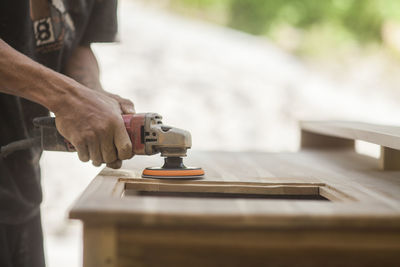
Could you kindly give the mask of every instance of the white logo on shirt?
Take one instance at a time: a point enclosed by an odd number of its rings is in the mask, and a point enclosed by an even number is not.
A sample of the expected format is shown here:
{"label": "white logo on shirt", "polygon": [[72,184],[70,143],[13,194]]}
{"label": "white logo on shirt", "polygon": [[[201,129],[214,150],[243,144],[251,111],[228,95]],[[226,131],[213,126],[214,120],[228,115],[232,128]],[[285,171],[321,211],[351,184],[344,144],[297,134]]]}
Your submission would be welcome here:
{"label": "white logo on shirt", "polygon": [[34,21],[34,32],[36,41],[36,45],[38,46],[54,42],[55,40],[54,35],[52,22],[50,17],[46,18]]}

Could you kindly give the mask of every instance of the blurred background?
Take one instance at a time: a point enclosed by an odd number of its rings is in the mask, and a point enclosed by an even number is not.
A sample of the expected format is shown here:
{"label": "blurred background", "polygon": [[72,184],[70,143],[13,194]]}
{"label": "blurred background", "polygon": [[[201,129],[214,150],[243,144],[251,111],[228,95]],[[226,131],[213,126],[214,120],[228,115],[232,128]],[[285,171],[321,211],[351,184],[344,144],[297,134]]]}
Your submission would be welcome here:
{"label": "blurred background", "polygon": [[[339,119],[398,125],[400,116],[400,63],[400,0],[148,0],[121,0],[119,6],[120,42],[115,44],[95,44],[93,47],[100,63],[104,88],[132,100],[138,112],[157,112],[163,115],[165,123],[189,130],[193,138],[193,150],[220,150],[297,151],[299,139],[298,120]],[[75,154],[45,152],[41,161],[43,174],[44,200],[42,212],[48,263],[50,267],[81,266],[82,251],[80,222],[68,220],[68,209],[100,170],[87,163],[80,163]],[[378,150],[366,149],[372,155],[377,156]]]}

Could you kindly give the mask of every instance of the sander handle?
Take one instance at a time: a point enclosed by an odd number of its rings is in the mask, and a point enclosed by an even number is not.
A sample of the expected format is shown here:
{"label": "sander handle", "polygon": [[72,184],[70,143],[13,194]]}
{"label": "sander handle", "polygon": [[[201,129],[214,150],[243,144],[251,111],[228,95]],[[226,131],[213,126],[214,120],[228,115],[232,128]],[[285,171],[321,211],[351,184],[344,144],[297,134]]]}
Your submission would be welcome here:
{"label": "sander handle", "polygon": [[[75,152],[76,150],[74,146],[66,139],[59,133],[56,127],[55,118],[47,116],[49,117],[39,117],[33,119],[34,129],[31,138],[16,141],[1,147],[0,150],[0,156],[5,157],[14,152],[21,150],[28,149],[34,146],[40,146],[44,150],[50,151],[54,151]],[[132,139],[133,136],[131,132],[133,130],[131,124],[132,118],[135,116],[132,114],[121,115],[123,120],[129,136]],[[135,140],[130,140],[133,142]]]}
{"label": "sander handle", "polygon": [[55,118],[53,117],[39,117],[32,120],[35,127],[34,131],[35,135],[40,137],[40,145],[43,150],[52,151],[59,151],[72,152],[76,151],[75,147],[66,139],[59,133],[56,127]]}
{"label": "sander handle", "polygon": [[[63,137],[58,131],[56,127],[55,118],[53,117],[38,117],[33,120],[33,124],[34,124],[36,128],[40,130],[41,141],[41,145],[44,150],[53,151],[60,151],[75,152],[76,150],[72,143]],[[132,114],[123,114],[122,118],[129,136],[131,139],[131,121],[134,115]],[[132,142],[135,140],[131,140]]]}

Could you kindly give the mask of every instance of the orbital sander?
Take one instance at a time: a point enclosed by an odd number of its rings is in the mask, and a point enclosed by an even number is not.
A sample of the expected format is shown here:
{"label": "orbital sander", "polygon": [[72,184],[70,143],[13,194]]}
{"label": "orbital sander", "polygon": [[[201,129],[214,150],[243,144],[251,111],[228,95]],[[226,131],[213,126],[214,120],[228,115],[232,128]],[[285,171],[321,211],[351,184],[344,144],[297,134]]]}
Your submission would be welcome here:
{"label": "orbital sander", "polygon": [[[156,113],[140,113],[132,114],[122,115],[128,135],[132,143],[133,155],[153,155],[159,153],[165,158],[163,167],[150,167],[143,170],[142,178],[175,179],[198,179],[204,177],[204,172],[202,168],[192,167],[186,167],[183,163],[182,158],[186,156],[187,150],[191,148],[191,134],[187,131],[162,124],[162,116]],[[12,152],[29,148],[33,146],[40,146],[43,150],[52,151],[61,151],[72,152],[76,151],[73,145],[67,140],[57,131],[54,117],[41,117],[33,119],[34,129],[32,138],[17,141],[1,147],[1,156],[5,157]]]}

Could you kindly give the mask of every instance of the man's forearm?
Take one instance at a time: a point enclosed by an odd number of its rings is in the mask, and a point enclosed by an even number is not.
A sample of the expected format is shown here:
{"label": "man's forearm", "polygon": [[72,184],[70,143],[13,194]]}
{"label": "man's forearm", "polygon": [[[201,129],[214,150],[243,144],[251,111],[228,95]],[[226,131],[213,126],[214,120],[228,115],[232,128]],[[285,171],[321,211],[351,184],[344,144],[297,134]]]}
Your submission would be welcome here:
{"label": "man's forearm", "polygon": [[[113,168],[119,168],[122,160],[132,158],[132,145],[126,130],[121,114],[134,112],[132,102],[114,95],[104,92],[98,92],[101,88],[98,78],[98,69],[82,65],[80,68],[86,71],[91,71],[91,75],[84,75],[80,72],[69,73],[74,79],[69,78],[65,75],[56,72],[32,60],[14,49],[0,39],[0,92],[22,97],[45,106],[56,115],[56,126],[61,135],[71,142],[77,150],[79,158],[83,161],[92,160],[93,165],[98,166],[104,163]],[[90,88],[82,84],[90,85]]]}
{"label": "man's forearm", "polygon": [[116,100],[120,103],[121,108],[122,112],[126,114],[135,112],[133,104],[131,101],[120,97],[120,96],[108,92],[103,89],[100,80],[100,75],[99,66],[96,58],[93,52],[89,46],[78,46],[75,50],[69,59],[64,68],[63,73],[83,85],[93,90],[99,91]]}
{"label": "man's forearm", "polygon": [[11,47],[0,38],[0,92],[14,95],[22,97],[41,104],[54,112],[62,106],[59,104],[66,101],[65,95],[74,95],[82,92],[76,87],[83,87],[75,81],[40,64],[34,61]]}
{"label": "man's forearm", "polygon": [[99,66],[97,60],[90,47],[91,46],[78,46],[73,53],[67,62],[65,67],[63,73],[89,88],[99,91],[103,91],[100,81],[100,75]]}

